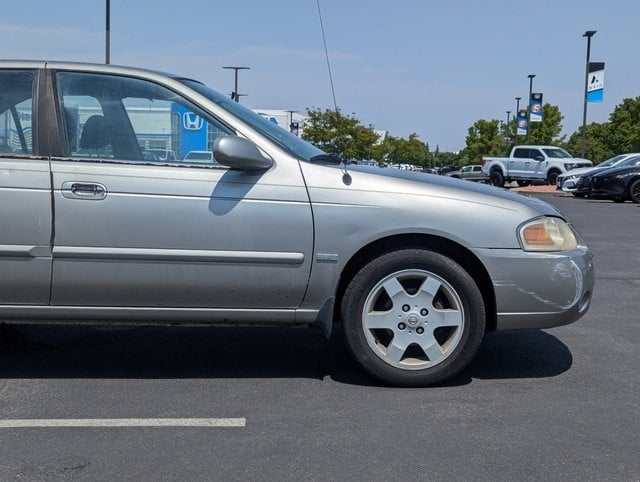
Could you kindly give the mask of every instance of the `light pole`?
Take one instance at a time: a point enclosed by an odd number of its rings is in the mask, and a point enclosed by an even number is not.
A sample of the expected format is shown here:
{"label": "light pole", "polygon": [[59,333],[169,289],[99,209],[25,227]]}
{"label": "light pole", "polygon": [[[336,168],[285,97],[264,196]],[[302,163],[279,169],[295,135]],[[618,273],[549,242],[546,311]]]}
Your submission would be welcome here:
{"label": "light pole", "polygon": [[518,126],[519,106],[521,98],[522,97],[515,97],[516,103],[516,110],[514,115],[516,118],[516,127],[514,137],[514,145],[516,145],[518,141],[517,142],[518,132]]}
{"label": "light pole", "polygon": [[510,137],[509,136],[509,127],[510,115],[511,111],[509,110],[506,111],[507,116],[506,131],[506,143],[508,147]]}
{"label": "light pole", "polygon": [[589,71],[590,51],[591,41],[591,37],[595,35],[598,31],[586,31],[582,36],[587,38],[586,68],[585,71],[584,96],[583,120],[582,127],[582,141],[581,156],[584,158],[586,154],[586,130],[587,108],[587,96]]}
{"label": "light pole", "polygon": [[105,42],[106,40],[105,47],[105,64],[110,64],[110,0],[106,0],[106,27],[105,29],[106,33]]}
{"label": "light pole", "polygon": [[251,68],[249,67],[237,66],[224,66],[223,69],[230,69],[234,70],[235,77],[234,90],[231,95],[232,100],[239,102],[239,96],[243,96],[247,94],[240,94],[238,91],[238,71],[241,70],[247,70]]}
{"label": "light pole", "polygon": [[527,110],[528,114],[527,115],[527,144],[529,144],[530,135],[531,129],[531,119],[530,115],[531,113],[530,104],[532,92],[532,88],[533,78],[537,75],[533,74],[529,74],[527,77],[529,78],[529,95],[528,99],[529,104]]}
{"label": "light pole", "polygon": [[292,134],[291,129],[293,122],[293,113],[297,113],[299,111],[291,110],[286,110],[286,111],[289,115],[289,130]]}

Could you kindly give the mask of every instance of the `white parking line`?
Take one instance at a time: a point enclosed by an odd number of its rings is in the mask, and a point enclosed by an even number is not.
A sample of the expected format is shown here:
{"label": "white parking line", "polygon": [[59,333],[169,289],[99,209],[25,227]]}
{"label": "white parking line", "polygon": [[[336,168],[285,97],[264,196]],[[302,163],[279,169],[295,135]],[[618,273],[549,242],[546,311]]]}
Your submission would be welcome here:
{"label": "white parking line", "polygon": [[246,418],[127,418],[123,419],[13,419],[0,420],[0,429],[5,428],[51,428],[74,427],[204,427],[208,428],[215,427],[246,427]]}

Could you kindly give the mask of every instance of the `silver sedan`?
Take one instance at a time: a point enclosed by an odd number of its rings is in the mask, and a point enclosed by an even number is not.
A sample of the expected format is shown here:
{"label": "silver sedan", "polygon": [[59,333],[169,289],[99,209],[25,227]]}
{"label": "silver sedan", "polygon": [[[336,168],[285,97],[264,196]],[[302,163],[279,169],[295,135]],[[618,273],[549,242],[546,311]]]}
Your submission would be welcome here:
{"label": "silver sedan", "polygon": [[[547,328],[573,322],[587,312],[594,283],[592,256],[581,237],[560,212],[544,202],[494,187],[428,174],[363,166],[348,166],[197,81],[167,74],[115,66],[23,61],[0,61],[0,284],[0,319],[9,322],[47,322],[239,324],[255,323],[316,326],[330,334],[338,324],[355,359],[370,375],[394,385],[423,386],[442,382],[458,374],[474,357],[486,331],[500,329]],[[189,151],[211,152],[210,159],[190,159]]]}

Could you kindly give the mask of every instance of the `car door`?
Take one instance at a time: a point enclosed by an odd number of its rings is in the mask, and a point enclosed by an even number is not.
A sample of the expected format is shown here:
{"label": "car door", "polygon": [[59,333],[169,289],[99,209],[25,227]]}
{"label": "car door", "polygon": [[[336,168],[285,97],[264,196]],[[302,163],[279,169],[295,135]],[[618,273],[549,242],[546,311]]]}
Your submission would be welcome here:
{"label": "car door", "polygon": [[546,172],[548,164],[546,160],[546,156],[538,149],[530,149],[530,163],[528,168],[531,173],[532,178],[540,179],[544,179],[546,176]]}
{"label": "car door", "polygon": [[522,147],[520,148],[515,148],[512,158],[509,159],[509,175],[518,178],[525,178],[529,177],[530,173],[528,169],[531,160],[530,157],[530,149]]}
{"label": "car door", "polygon": [[[151,80],[98,73],[57,71],[54,75],[68,155],[52,158],[55,214],[55,228],[52,287],[52,304],[116,307],[149,307],[270,309],[299,307],[310,275],[313,229],[310,204],[300,170],[282,161],[266,172],[249,172],[229,169],[212,160],[182,161],[183,153],[196,150],[209,151],[216,136],[238,134],[226,124],[203,110],[186,97]],[[164,160],[148,155],[147,149],[165,149],[175,154]]]}
{"label": "car door", "polygon": [[48,157],[40,155],[37,143],[35,110],[38,78],[38,70],[34,68],[12,68],[0,68],[0,220],[2,224],[0,231],[0,305],[41,305],[49,303],[51,272],[51,240],[52,228],[51,205],[51,187]]}

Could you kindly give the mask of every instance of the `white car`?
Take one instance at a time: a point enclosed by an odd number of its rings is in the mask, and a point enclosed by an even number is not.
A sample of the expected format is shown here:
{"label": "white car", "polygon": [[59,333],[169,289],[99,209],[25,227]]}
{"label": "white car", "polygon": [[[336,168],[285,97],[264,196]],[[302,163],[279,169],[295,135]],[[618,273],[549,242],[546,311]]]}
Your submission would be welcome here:
{"label": "white car", "polygon": [[581,176],[587,173],[593,172],[595,170],[605,169],[614,167],[632,157],[636,156],[640,156],[640,153],[628,153],[618,155],[606,160],[594,167],[586,167],[573,169],[566,173],[558,176],[556,182],[556,188],[565,192],[575,192]]}
{"label": "white car", "polygon": [[185,156],[183,160],[188,161],[195,163],[215,163],[213,153],[212,151],[189,151]]}

